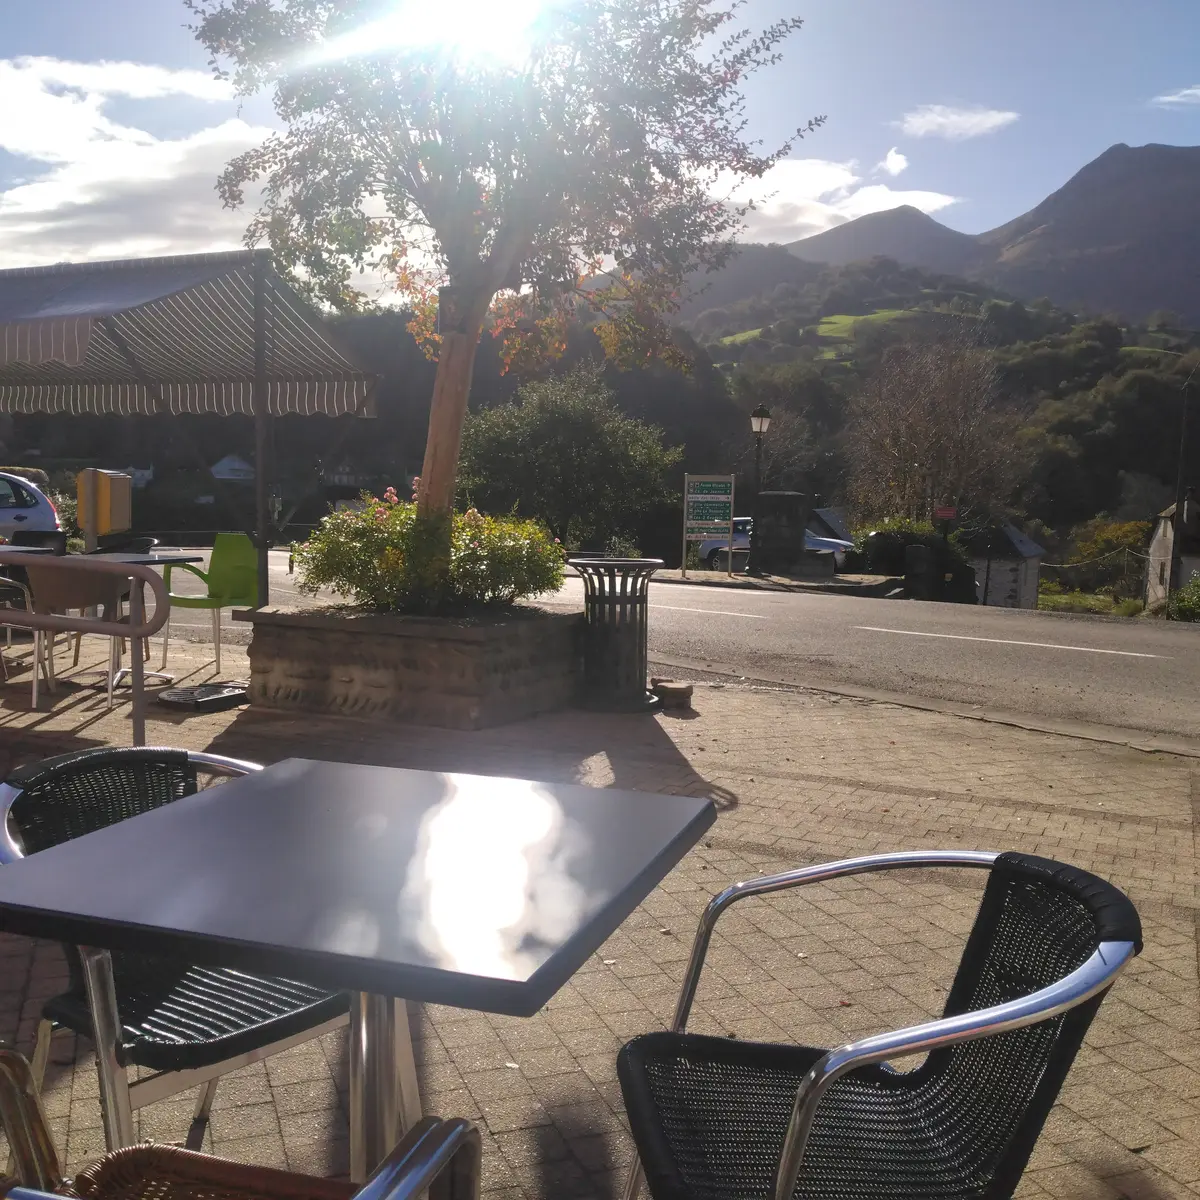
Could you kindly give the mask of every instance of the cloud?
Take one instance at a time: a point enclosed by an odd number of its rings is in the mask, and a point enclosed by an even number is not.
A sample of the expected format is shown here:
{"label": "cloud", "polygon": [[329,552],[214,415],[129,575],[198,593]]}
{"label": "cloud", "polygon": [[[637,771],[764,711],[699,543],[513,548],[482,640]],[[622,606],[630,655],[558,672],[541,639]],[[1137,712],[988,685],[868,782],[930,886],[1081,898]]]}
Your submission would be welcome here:
{"label": "cloud", "polygon": [[894,177],[906,170],[909,164],[908,158],[896,148],[892,147],[885,157],[876,167],[876,172],[884,172]]}
{"label": "cloud", "polygon": [[1152,103],[1161,107],[1172,107],[1192,105],[1200,105],[1200,84],[1197,84],[1155,97]]}
{"label": "cloud", "polygon": [[908,205],[932,214],[956,202],[956,197],[935,192],[915,190],[896,190],[886,184],[864,185],[856,161],[838,162],[815,159],[785,159],[776,164],[762,179],[735,189],[727,198],[733,201],[757,198],[758,204],[746,217],[747,228],[742,238],[747,241],[788,243],[823,231],[866,214]]}
{"label": "cloud", "polygon": [[957,107],[935,104],[921,106],[905,114],[897,125],[909,137],[939,137],[949,140],[964,140],[992,133],[1017,121],[1020,115],[1016,112],[978,107]]}
{"label": "cloud", "polygon": [[239,245],[248,217],[222,209],[213,185],[228,159],[261,141],[270,131],[230,116],[186,136],[160,138],[132,124],[122,124],[110,118],[105,107],[112,98],[169,104],[174,97],[222,103],[232,112],[229,86],[200,72],[121,62],[80,63],[44,58],[0,59],[0,111],[20,114],[22,119],[0,123],[0,148],[17,158],[19,177],[0,190],[0,266],[228,248]]}

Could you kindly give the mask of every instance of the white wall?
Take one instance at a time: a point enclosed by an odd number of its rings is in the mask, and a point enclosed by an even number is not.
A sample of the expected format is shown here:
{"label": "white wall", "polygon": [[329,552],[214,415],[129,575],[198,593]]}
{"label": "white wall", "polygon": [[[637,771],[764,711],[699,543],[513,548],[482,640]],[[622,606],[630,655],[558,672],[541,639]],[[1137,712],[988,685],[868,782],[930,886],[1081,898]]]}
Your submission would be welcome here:
{"label": "white wall", "polygon": [[1040,572],[1040,559],[992,559],[989,574],[987,558],[977,558],[972,561],[976,576],[978,602],[984,604],[985,580],[987,585],[987,605],[997,607],[1036,609],[1038,584]]}
{"label": "white wall", "polygon": [[1153,535],[1148,554],[1147,570],[1146,603],[1148,607],[1161,603],[1166,600],[1170,576],[1170,565],[1173,529],[1168,520],[1160,519]]}

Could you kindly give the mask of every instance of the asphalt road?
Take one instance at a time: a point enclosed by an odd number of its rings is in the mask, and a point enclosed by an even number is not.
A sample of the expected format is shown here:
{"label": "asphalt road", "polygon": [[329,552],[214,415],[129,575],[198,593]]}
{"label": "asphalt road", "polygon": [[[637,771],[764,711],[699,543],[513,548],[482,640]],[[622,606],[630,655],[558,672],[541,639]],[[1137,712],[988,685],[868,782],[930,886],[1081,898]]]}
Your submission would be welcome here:
{"label": "asphalt road", "polygon": [[[1060,722],[1079,722],[1178,737],[1200,744],[1200,628],[1154,620],[1115,620],[966,606],[805,594],[769,593],[661,583],[651,587],[650,643],[651,659],[782,682],[887,693]],[[286,603],[294,598],[294,581],[286,574],[286,553],[272,553],[272,600]],[[209,615],[177,609],[172,627],[202,637]],[[582,607],[582,586],[570,578],[560,593],[541,600],[550,606]],[[245,640],[245,626],[239,626],[230,640]]]}

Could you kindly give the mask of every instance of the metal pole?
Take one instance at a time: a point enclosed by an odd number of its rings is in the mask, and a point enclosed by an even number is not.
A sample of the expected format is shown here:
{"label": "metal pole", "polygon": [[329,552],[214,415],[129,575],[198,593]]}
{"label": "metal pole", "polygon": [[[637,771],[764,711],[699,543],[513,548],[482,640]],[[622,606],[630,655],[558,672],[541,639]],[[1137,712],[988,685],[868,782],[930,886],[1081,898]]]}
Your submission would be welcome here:
{"label": "metal pole", "polygon": [[760,539],[760,498],[762,487],[762,464],[763,436],[760,432],[756,437],[755,493],[752,508],[752,525],[748,561],[746,575],[758,576],[762,574],[758,561],[758,555]]}
{"label": "metal pole", "polygon": [[728,533],[727,575],[728,579],[733,577],[734,532],[735,510],[736,476],[730,475],[730,519]]}
{"label": "metal pole", "polygon": [[1170,570],[1168,592],[1179,589],[1185,583],[1181,578],[1182,570],[1182,548],[1187,502],[1186,476],[1187,466],[1187,444],[1191,381],[1198,368],[1194,368],[1183,386],[1182,408],[1175,502]]}
{"label": "metal pole", "polygon": [[86,947],[78,947],[92,1022],[101,1100],[102,1119],[107,1150],[114,1151],[132,1145],[134,1141],[133,1117],[125,1067],[119,1062],[118,1051],[122,1038],[122,1028],[118,1012],[111,960],[108,951]]}
{"label": "metal pole", "polygon": [[401,1136],[422,1116],[405,1001],[367,993],[351,993],[349,1053],[350,1171],[353,1182],[363,1183],[391,1151]]}
{"label": "metal pole", "polygon": [[270,528],[268,475],[269,469],[269,424],[266,361],[266,283],[267,251],[256,251],[253,261],[254,324],[254,377],[252,393],[255,428],[255,461],[256,541],[258,553],[258,607],[269,605],[269,560]]}
{"label": "metal pole", "polygon": [[681,573],[681,578],[687,579],[687,561],[689,545],[688,528],[689,484],[690,474],[685,474],[682,554]]}
{"label": "metal pole", "polygon": [[[146,746],[146,716],[144,682],[144,650],[147,643],[130,635],[132,704],[131,716],[132,724],[132,744],[136,747]],[[129,599],[130,607],[130,626],[136,628],[142,624],[144,617],[144,586],[140,580],[132,579]]]}

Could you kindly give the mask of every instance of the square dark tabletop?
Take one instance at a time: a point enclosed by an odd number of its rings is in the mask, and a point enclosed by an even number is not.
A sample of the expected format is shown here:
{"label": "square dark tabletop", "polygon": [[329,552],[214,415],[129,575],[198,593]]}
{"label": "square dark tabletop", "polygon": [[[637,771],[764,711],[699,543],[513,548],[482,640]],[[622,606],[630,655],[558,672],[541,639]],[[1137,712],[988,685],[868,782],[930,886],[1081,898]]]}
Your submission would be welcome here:
{"label": "square dark tabletop", "polygon": [[192,564],[204,562],[203,556],[192,552],[172,551],[151,551],[143,553],[119,552],[98,552],[85,556],[97,560],[126,565],[148,565],[146,566]]}
{"label": "square dark tabletop", "polygon": [[201,965],[234,967],[318,984],[513,1015],[532,1015],[566,982],[716,820],[710,800],[517,780],[290,759],[0,868],[0,930],[83,945],[167,955]]}

